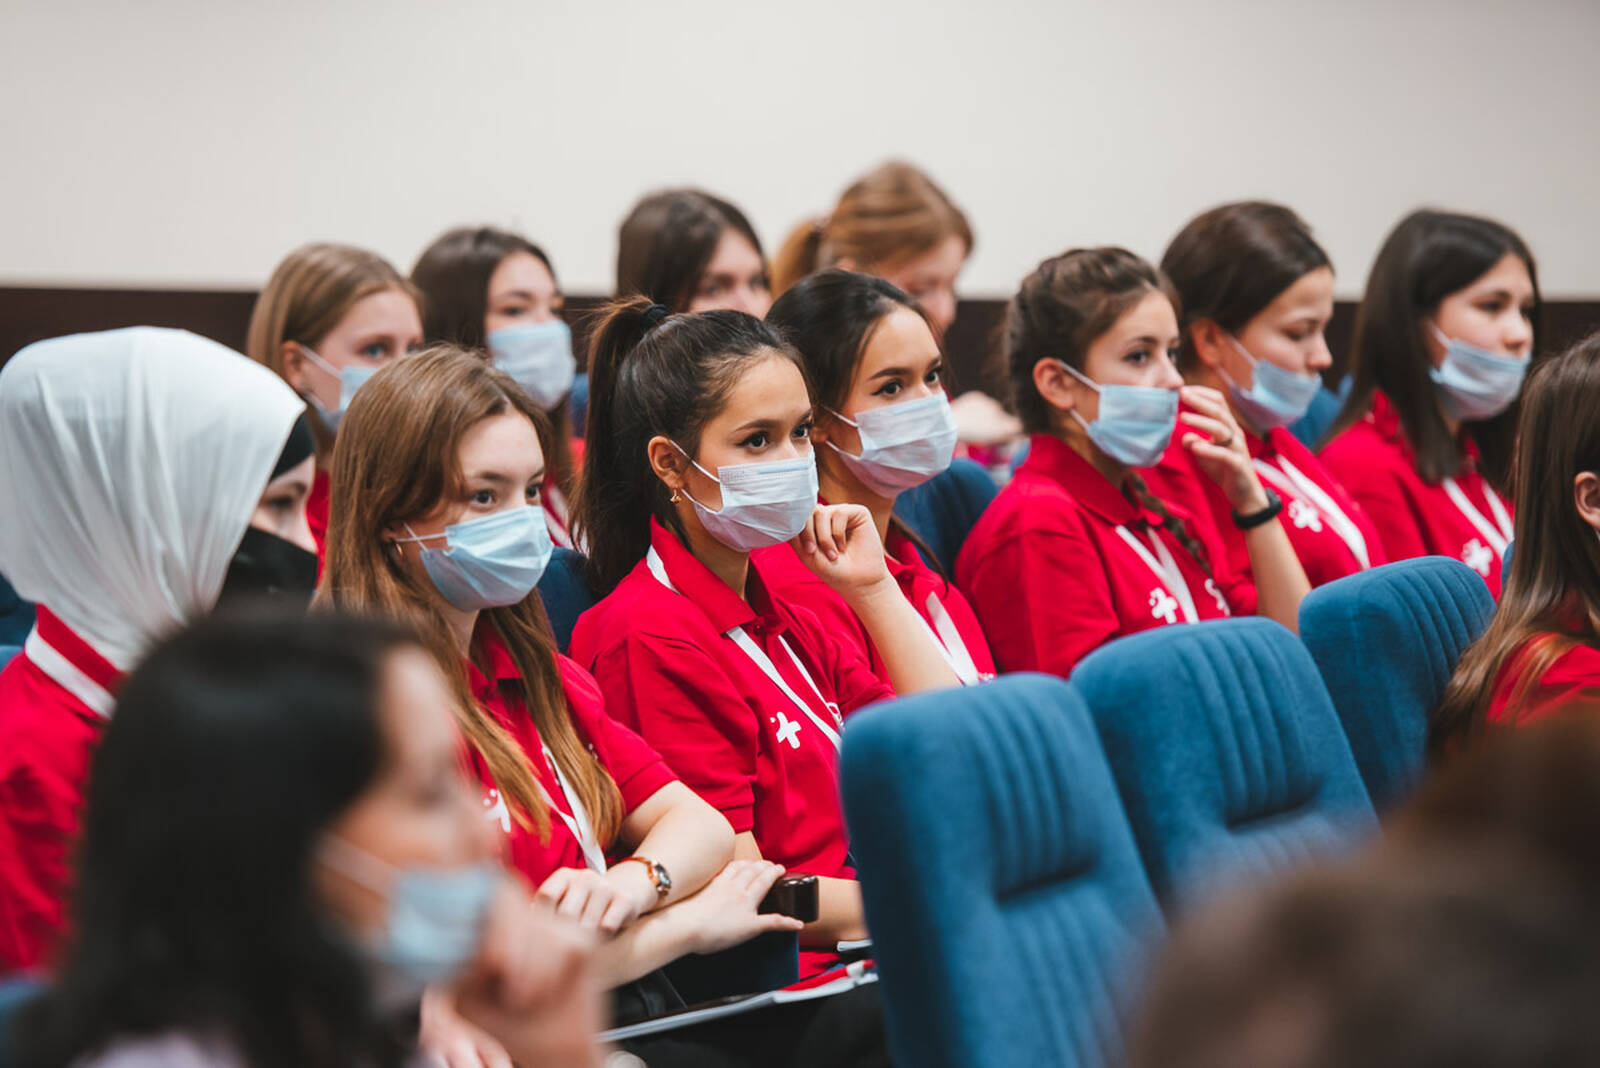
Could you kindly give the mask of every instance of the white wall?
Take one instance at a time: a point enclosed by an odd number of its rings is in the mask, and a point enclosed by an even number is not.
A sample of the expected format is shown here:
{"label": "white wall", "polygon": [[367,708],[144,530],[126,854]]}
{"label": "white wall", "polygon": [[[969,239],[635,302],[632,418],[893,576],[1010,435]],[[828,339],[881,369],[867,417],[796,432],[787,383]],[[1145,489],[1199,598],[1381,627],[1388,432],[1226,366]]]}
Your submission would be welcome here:
{"label": "white wall", "polygon": [[1355,294],[1381,237],[1403,212],[1424,202],[1492,214],[1521,229],[1540,258],[1549,295],[1600,296],[1600,4],[1590,0],[1279,0],[893,0],[656,0],[382,0],[139,0],[0,0],[0,283],[255,286],[291,246],[314,237],[370,245],[407,269],[422,245],[447,225],[480,220],[519,228],[550,250],[570,292],[609,291],[616,224],[638,194],[666,184],[700,183],[744,205],[771,247],[799,217],[825,210],[852,175],[893,154],[923,163],[971,214],[980,241],[963,283],[969,295],[1005,295],[1036,261],[1075,243],[1121,242],[1152,257],[1194,212],[1221,200],[1260,195],[1288,202],[1311,220],[1339,266],[1341,293]]}

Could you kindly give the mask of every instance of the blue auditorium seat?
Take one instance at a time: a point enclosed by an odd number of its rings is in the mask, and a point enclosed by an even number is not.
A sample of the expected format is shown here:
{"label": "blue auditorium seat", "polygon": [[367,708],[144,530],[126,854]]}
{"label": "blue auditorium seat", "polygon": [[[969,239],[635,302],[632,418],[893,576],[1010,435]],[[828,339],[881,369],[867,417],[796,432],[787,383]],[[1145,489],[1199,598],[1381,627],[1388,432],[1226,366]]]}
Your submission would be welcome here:
{"label": "blue auditorium seat", "polygon": [[0,574],[0,646],[11,646],[20,645],[33,626],[35,618],[34,606],[21,598],[4,576]]}
{"label": "blue auditorium seat", "polygon": [[1289,427],[1292,434],[1309,449],[1316,450],[1327,430],[1333,425],[1353,384],[1353,376],[1347,374],[1336,391],[1325,387],[1318,391],[1305,415]]}
{"label": "blue auditorium seat", "polygon": [[1116,1063],[1121,1055],[1119,1019],[1145,947],[1164,927],[1092,724],[1068,685],[1057,678],[1019,673],[979,687],[914,696],[874,706],[853,716],[844,733],[841,760],[842,793],[882,984],[891,1054],[896,1063],[930,1068],[1047,1065],[1087,1068]]}
{"label": "blue auditorium seat", "polygon": [[10,1068],[21,1063],[16,1047],[16,1036],[11,1032],[23,1008],[45,988],[35,979],[23,977],[0,978],[0,1068]]}
{"label": "blue auditorium seat", "polygon": [[568,400],[574,435],[578,437],[585,437],[587,411],[589,396],[589,376],[585,373],[578,373],[575,378]]}
{"label": "blue auditorium seat", "polygon": [[953,573],[955,560],[966,538],[982,513],[998,492],[996,484],[980,464],[965,458],[956,458],[948,469],[922,485],[902,493],[895,502],[894,513],[916,533],[934,554],[946,573]]}
{"label": "blue auditorium seat", "polygon": [[0,669],[20,652],[20,646],[12,645],[0,645]]}
{"label": "blue auditorium seat", "polygon": [[1365,836],[1376,827],[1372,807],[1326,690],[1307,649],[1285,628],[1262,618],[1245,618],[1159,628],[1112,642],[1081,661],[1070,678],[1093,715],[1155,893],[1170,908],[1181,910],[1224,887],[1280,869]]}
{"label": "blue auditorium seat", "polygon": [[1494,601],[1479,575],[1460,561],[1445,557],[1424,557],[1402,561],[1352,575],[1314,590],[1300,606],[1300,635],[1320,669],[1373,802],[1381,810],[1403,797],[1419,780],[1424,767],[1427,718],[1438,703],[1463,651],[1482,633],[1494,612]]}
{"label": "blue auditorium seat", "polygon": [[556,638],[558,647],[563,653],[568,648],[578,617],[597,602],[584,574],[585,557],[571,548],[557,547],[537,587]]}

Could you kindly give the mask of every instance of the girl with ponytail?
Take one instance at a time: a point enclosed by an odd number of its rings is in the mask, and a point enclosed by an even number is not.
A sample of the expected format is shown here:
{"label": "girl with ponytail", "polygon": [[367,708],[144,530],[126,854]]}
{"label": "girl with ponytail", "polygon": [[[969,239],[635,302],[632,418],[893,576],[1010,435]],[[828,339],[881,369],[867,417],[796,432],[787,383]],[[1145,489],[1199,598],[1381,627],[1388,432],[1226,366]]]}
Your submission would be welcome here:
{"label": "girl with ponytail", "polygon": [[[813,439],[823,501],[860,504],[870,511],[890,571],[902,592],[947,653],[952,667],[966,685],[996,673],[988,644],[966,599],[948,580],[941,563],[892,512],[897,496],[947,469],[957,441],[956,422],[945,390],[943,353],[923,310],[902,291],[878,277],[832,268],[801,281],[776,301],[766,320],[799,350],[817,405]],[[799,560],[790,546],[782,545],[757,552],[776,594],[813,612],[835,633],[854,642],[884,680],[888,675],[880,654],[847,604]]]}
{"label": "girl with ponytail", "polygon": [[862,908],[838,797],[837,753],[845,715],[893,693],[853,644],[832,633],[810,612],[775,595],[753,550],[791,542],[800,560],[844,600],[876,646],[895,690],[905,693],[957,683],[941,651],[890,574],[872,513],[858,504],[820,505],[811,439],[813,405],[799,357],[770,327],[747,314],[725,311],[680,316],[639,297],[610,306],[593,336],[588,451],[574,508],[578,534],[590,547],[591,582],[606,597],[578,620],[570,652],[595,675],[610,709],[656,748],[679,776],[727,817],[737,835],[735,856],[767,859],[819,878],[820,917],[802,932],[802,975],[817,974],[836,963],[835,942],[865,937]]}
{"label": "girl with ponytail", "polygon": [[[1073,250],[1046,261],[1025,280],[1007,312],[1004,352],[1016,406],[1031,440],[1029,456],[976,525],[957,560],[956,582],[967,593],[1003,670],[1044,670],[1065,676],[1083,656],[1114,638],[1162,625],[1206,620],[1254,611],[1294,629],[1308,581],[1276,516],[1282,502],[1260,484],[1242,431],[1221,394],[1207,387],[1185,386],[1172,361],[1180,343],[1176,296],[1166,278],[1146,261],[1120,247]],[[1220,485],[1246,538],[1256,583],[1230,570],[1226,553],[1204,525],[1151,493],[1135,469],[1152,466],[1169,446],[1175,433],[1204,476]]]}

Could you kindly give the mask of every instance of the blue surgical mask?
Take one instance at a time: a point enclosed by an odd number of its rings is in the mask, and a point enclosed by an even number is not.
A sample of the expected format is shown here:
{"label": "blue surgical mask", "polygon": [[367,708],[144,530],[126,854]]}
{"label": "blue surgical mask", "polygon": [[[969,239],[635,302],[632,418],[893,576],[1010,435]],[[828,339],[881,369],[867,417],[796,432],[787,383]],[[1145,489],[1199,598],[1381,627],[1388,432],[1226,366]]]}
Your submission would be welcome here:
{"label": "blue surgical mask", "polygon": [[1268,361],[1259,360],[1252,356],[1233,335],[1229,334],[1227,339],[1250,364],[1254,372],[1250,389],[1242,389],[1225,371],[1221,371],[1235,406],[1250,426],[1261,432],[1291,424],[1305,415],[1321,386],[1320,377],[1314,374],[1306,375],[1288,371]]}
{"label": "blue surgical mask", "polygon": [[390,987],[399,985],[418,998],[425,987],[455,978],[475,954],[503,874],[498,864],[489,861],[457,868],[396,867],[341,838],[330,835],[323,839],[317,855],[323,864],[386,899],[388,907],[383,929],[358,943]]}
{"label": "blue surgical mask", "polygon": [[542,410],[550,411],[571,391],[576,372],[576,362],[572,350],[571,330],[564,321],[554,321],[508,326],[490,332],[486,339],[494,365],[512,378]]}
{"label": "blue surgical mask", "polygon": [[340,397],[337,410],[329,412],[316,398],[314,393],[307,395],[306,399],[316,412],[329,433],[335,435],[352,399],[361,386],[377,372],[378,368],[350,365],[340,369],[333,366],[304,344],[296,343],[302,353],[320,369],[338,379],[340,383]]}
{"label": "blue surgical mask", "polygon": [[1086,421],[1075,409],[1070,413],[1083,426],[1092,442],[1112,459],[1131,467],[1153,466],[1161,457],[1171,440],[1176,425],[1179,401],[1178,391],[1159,388],[1111,384],[1097,384],[1063,361],[1058,361],[1067,372],[1099,394],[1099,410],[1095,421]]}
{"label": "blue surgical mask", "polygon": [[829,441],[825,443],[870,491],[892,500],[902,492],[925,482],[949,467],[958,438],[958,430],[948,397],[942,390],[934,396],[871,409],[858,413],[855,421],[829,408],[834,416],[857,429],[861,447],[859,455],[853,455]]}
{"label": "blue surgical mask", "polygon": [[1504,356],[1447,336],[1433,323],[1428,326],[1445,348],[1444,357],[1439,367],[1430,370],[1430,376],[1438,391],[1446,411],[1452,418],[1468,421],[1489,419],[1501,413],[1517,400],[1529,363],[1529,359]]}
{"label": "blue surgical mask", "polygon": [[721,486],[722,507],[714,512],[684,491],[709,534],[728,548],[745,553],[791,540],[802,531],[818,503],[818,481],[813,455],[790,459],[722,466],[714,476],[674,443],[690,463]]}
{"label": "blue surgical mask", "polygon": [[418,553],[434,586],[451,605],[461,611],[476,611],[518,603],[534,590],[555,550],[542,509],[529,505],[525,505],[447,526],[441,534],[418,535],[407,525],[411,537],[395,539],[399,543],[428,541],[443,537],[446,542],[445,548],[423,547]]}

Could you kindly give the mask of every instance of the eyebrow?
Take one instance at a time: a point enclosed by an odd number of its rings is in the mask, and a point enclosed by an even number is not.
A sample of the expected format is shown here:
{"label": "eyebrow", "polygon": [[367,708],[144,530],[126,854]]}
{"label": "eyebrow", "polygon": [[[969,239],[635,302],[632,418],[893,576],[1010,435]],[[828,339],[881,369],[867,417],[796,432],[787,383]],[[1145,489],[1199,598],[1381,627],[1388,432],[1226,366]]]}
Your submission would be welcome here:
{"label": "eyebrow", "polygon": [[[467,482],[486,482],[496,486],[505,486],[513,484],[517,481],[499,472],[474,472],[466,476]],[[542,467],[529,479],[529,482],[543,482],[547,470]]]}
{"label": "eyebrow", "polygon": [[520,289],[504,292],[496,295],[493,299],[498,300],[520,299],[532,302],[538,299],[532,291]]}
{"label": "eyebrow", "polygon": [[[916,373],[913,368],[905,366],[884,368],[870,377],[869,381],[900,376],[911,376]],[[942,358],[935,358],[929,365],[930,370],[938,368],[943,362]]]}

